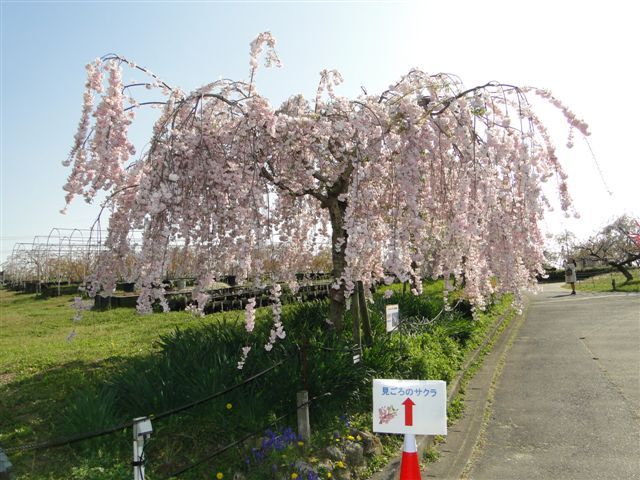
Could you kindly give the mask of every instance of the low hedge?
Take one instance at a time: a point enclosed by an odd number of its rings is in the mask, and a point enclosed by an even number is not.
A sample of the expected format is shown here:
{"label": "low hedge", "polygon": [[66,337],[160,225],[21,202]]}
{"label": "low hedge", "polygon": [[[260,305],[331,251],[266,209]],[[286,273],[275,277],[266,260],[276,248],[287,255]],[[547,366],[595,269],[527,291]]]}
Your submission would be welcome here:
{"label": "low hedge", "polygon": [[[545,272],[545,277],[538,276],[538,282],[542,283],[561,282],[565,281],[565,269],[547,269]],[[613,267],[600,267],[598,268],[593,268],[578,270],[576,272],[578,280],[587,278],[616,271]]]}

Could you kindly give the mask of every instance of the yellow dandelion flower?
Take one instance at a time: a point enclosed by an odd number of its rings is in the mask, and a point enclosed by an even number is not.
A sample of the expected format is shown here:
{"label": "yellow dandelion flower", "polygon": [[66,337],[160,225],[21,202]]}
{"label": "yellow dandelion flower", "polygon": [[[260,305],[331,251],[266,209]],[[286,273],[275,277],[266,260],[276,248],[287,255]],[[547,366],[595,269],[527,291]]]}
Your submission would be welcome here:
{"label": "yellow dandelion flower", "polygon": [[335,464],[340,468],[345,468],[345,465],[343,461],[339,461]]}
{"label": "yellow dandelion flower", "polygon": [[224,477],[224,476],[222,472],[218,472],[216,475],[216,479],[218,480],[222,480]]}
{"label": "yellow dandelion flower", "polygon": [[358,441],[362,441],[362,437],[359,435],[358,434],[356,438],[357,440]]}
{"label": "yellow dandelion flower", "polygon": [[299,444],[297,445],[301,447],[304,446],[304,443],[305,442],[301,441],[296,442]]}
{"label": "yellow dandelion flower", "polygon": [[291,474],[291,479],[294,480],[298,478],[298,474],[294,472],[294,473]]}
{"label": "yellow dandelion flower", "polygon": [[332,473],[330,472],[327,473],[327,478],[332,478]]}
{"label": "yellow dandelion flower", "polygon": [[230,410],[234,407],[233,406],[231,403],[227,403],[226,405],[226,409],[229,410]]}
{"label": "yellow dandelion flower", "polygon": [[355,438],[351,435],[350,435],[346,438],[351,441],[355,440]]}

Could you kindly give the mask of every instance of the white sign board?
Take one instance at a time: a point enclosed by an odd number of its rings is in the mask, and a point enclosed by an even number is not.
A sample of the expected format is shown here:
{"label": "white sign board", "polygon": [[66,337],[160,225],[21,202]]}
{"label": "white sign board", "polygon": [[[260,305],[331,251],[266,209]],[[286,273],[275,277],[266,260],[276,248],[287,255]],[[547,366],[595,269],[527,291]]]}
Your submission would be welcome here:
{"label": "white sign board", "polygon": [[447,418],[446,407],[447,403],[446,382],[439,380],[413,380],[373,379],[373,431],[383,433],[405,433],[423,435],[447,435]]}
{"label": "white sign board", "polygon": [[396,303],[395,305],[386,305],[386,332],[390,332],[396,329],[399,324],[399,307]]}

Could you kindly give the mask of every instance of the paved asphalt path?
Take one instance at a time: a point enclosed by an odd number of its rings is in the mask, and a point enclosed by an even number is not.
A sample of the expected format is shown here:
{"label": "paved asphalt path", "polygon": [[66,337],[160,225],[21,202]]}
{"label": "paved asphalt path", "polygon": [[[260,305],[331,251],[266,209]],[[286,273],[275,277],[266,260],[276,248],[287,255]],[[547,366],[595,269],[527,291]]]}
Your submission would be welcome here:
{"label": "paved asphalt path", "polygon": [[540,479],[617,480],[640,479],[640,295],[619,293],[582,293],[572,296],[558,284],[544,285],[544,291],[532,297],[525,318],[505,359],[502,372],[496,382],[489,416],[471,459],[467,462],[464,478],[481,480]]}

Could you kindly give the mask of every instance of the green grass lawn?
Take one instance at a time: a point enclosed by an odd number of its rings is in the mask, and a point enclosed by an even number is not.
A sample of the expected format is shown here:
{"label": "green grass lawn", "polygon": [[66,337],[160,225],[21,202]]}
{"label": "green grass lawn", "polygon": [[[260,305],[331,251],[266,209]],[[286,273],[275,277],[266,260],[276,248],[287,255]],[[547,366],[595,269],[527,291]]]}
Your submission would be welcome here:
{"label": "green grass lawn", "polygon": [[[194,320],[190,314],[183,312],[172,312],[162,315],[139,315],[132,309],[118,309],[103,311],[85,311],[80,322],[73,323],[74,311],[71,306],[73,296],[66,296],[40,299],[36,296],[0,289],[0,378],[4,379],[0,384],[21,379],[53,367],[72,363],[90,365],[116,359],[123,356],[129,357],[150,352],[159,334],[171,331],[177,326],[202,325],[202,320]],[[73,329],[77,335],[70,341],[66,339]],[[214,316],[206,316],[209,321]]]}
{"label": "green grass lawn", "polygon": [[[73,323],[72,296],[46,298],[0,289],[0,445],[7,449],[13,445],[49,439],[61,407],[79,389],[91,384],[100,384],[112,369],[133,357],[144,356],[153,351],[160,334],[171,332],[178,326],[185,329],[218,320],[214,314],[197,320],[186,312],[171,312],[166,314],[140,315],[133,309],[116,309],[105,311],[86,311],[79,322]],[[76,335],[70,342],[67,338],[73,329]]]}
{"label": "green grass lawn", "polygon": [[[640,292],[640,269],[630,269],[630,273],[634,276],[631,281],[626,281],[626,278],[621,273],[617,272],[609,274],[605,274],[585,279],[576,283],[576,291],[593,292],[613,292],[612,280],[615,280],[616,287],[615,291],[624,292]],[[571,288],[568,284],[563,288]]]}

